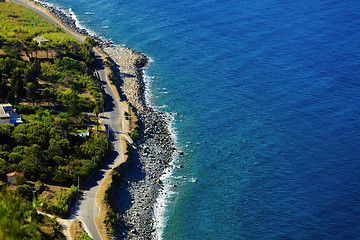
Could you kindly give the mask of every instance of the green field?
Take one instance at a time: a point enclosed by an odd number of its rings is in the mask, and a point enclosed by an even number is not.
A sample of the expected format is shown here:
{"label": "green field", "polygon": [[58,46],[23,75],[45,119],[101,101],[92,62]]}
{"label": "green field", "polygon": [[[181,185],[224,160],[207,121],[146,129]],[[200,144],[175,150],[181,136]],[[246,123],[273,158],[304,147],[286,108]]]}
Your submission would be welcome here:
{"label": "green field", "polygon": [[0,2],[0,36],[1,36],[7,39],[15,39],[23,42],[31,40],[36,37],[42,36],[48,39],[51,43],[55,45],[68,44],[72,42],[76,42],[76,40],[70,35],[61,30],[61,28],[50,23],[45,19],[39,15],[24,7],[20,5],[13,3],[4,2]]}

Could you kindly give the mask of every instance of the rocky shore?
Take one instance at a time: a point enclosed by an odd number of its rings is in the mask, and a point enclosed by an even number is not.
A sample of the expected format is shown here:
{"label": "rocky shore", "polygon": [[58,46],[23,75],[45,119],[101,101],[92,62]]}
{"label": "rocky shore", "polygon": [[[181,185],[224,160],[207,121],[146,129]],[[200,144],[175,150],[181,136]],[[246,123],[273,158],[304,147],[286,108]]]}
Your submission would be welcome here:
{"label": "rocky shore", "polygon": [[122,223],[117,232],[122,239],[152,239],[154,213],[153,208],[160,190],[163,186],[160,178],[168,164],[172,159],[174,149],[174,143],[170,136],[167,124],[168,119],[165,114],[158,112],[146,104],[144,95],[145,87],[143,79],[143,69],[147,62],[147,58],[142,54],[132,50],[119,46],[112,46],[103,49],[117,65],[118,71],[118,75],[121,79],[122,83],[121,88],[125,98],[135,107],[140,121],[140,140],[136,142],[131,154],[131,163],[129,167],[123,174],[123,182],[121,187],[115,189],[115,198],[118,199],[116,207],[120,211]]}

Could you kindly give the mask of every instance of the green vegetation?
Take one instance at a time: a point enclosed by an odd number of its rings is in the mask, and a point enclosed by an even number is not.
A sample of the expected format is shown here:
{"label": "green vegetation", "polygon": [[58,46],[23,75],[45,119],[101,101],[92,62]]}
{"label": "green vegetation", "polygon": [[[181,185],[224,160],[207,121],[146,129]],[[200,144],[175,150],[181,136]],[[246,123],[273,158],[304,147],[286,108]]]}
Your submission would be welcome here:
{"label": "green vegetation", "polygon": [[76,240],[92,240],[92,239],[84,229],[84,227],[81,221],[77,220],[74,220],[69,229],[71,237]]}
{"label": "green vegetation", "polygon": [[4,188],[0,192],[0,239],[12,240],[23,239],[65,239],[65,236],[62,235],[60,231],[60,227],[56,220],[48,217],[36,214],[36,205],[34,201],[24,199],[15,192]]}
{"label": "green vegetation", "polygon": [[88,234],[88,233],[84,231],[84,233],[83,231],[79,237],[80,240],[92,240],[92,239]]}
{"label": "green vegetation", "polygon": [[[51,106],[61,108],[65,108],[70,112],[72,116],[77,116],[83,111],[94,111],[96,106],[100,107],[100,102],[104,101],[104,95],[100,86],[93,73],[94,57],[92,49],[96,44],[95,40],[89,38],[85,39],[84,44],[79,43],[70,35],[63,32],[60,28],[49,23],[39,15],[19,5],[5,2],[0,4],[0,101],[5,101],[14,104],[28,103]],[[41,44],[32,39],[42,36],[50,41]]]}
{"label": "green vegetation", "polygon": [[25,43],[34,48],[38,48],[37,43],[32,41],[33,38],[41,36],[47,38],[50,42],[50,46],[53,47],[57,46],[60,47],[67,44],[76,43],[76,39],[72,38],[70,34],[66,34],[61,30],[59,26],[53,25],[36,13],[20,5],[14,3],[0,2],[0,19],[1,23],[0,28],[0,36],[4,37],[4,38],[16,41],[20,41],[20,43]]}
{"label": "green vegetation", "polygon": [[[87,131],[87,125],[98,121],[83,111],[96,112],[105,97],[97,80],[92,74],[94,59],[92,47],[97,43],[88,37],[82,45],[69,35],[62,32],[60,28],[49,23],[39,15],[19,5],[0,1],[0,47],[3,53],[0,57],[0,101],[13,103],[26,124],[15,126],[8,124],[0,125],[0,180],[6,180],[6,173],[17,171],[24,173],[27,180],[36,181],[40,180],[46,183],[54,183],[69,186],[76,183],[76,175],[84,180],[98,167],[108,150],[107,140],[105,134],[94,131],[86,138],[76,136],[77,131]],[[32,39],[38,36],[42,36],[48,38],[49,42],[40,44]],[[41,51],[48,53],[40,58]]]}
{"label": "green vegetation", "polygon": [[[35,13],[21,6],[11,3],[0,1],[0,102],[11,102],[20,114],[25,123],[17,126],[6,124],[0,125],[0,180],[6,183],[6,174],[15,171],[24,173],[25,179],[16,180],[16,190],[7,190],[0,193],[1,208],[9,207],[4,210],[0,210],[0,239],[63,239],[59,232],[59,227],[50,220],[40,219],[36,213],[33,201],[33,190],[29,185],[25,184],[26,180],[69,186],[76,184],[78,176],[83,182],[93,171],[98,168],[108,151],[108,145],[106,135],[96,130],[91,130],[88,137],[79,137],[77,132],[88,132],[87,125],[97,123],[97,119],[85,112],[97,112],[105,98],[101,88],[93,73],[94,57],[92,49],[96,42],[88,37],[83,44],[79,43],[68,34],[64,33],[59,27],[51,24]],[[76,186],[69,189],[59,191],[53,200],[45,199],[39,199],[37,203],[45,211],[64,217],[68,215],[71,204],[75,202],[78,192]],[[37,37],[43,37],[50,41],[41,44],[34,40]],[[53,228],[52,233],[46,233],[38,227],[38,223],[46,229]],[[81,239],[87,239],[85,234]]]}
{"label": "green vegetation", "polygon": [[[91,49],[97,44],[93,39],[87,38],[82,45],[69,35],[37,14],[19,5],[0,0],[0,102],[10,102],[23,119],[24,124],[16,126],[9,124],[0,125],[0,181],[7,182],[6,174],[15,171],[23,173],[25,178],[17,177],[15,186],[0,191],[0,239],[65,239],[56,220],[36,214],[35,207],[62,217],[67,217],[70,209],[79,193],[76,186],[78,181],[85,181],[93,171],[97,169],[105,157],[109,149],[106,134],[98,130],[87,126],[97,124],[101,103],[105,102],[105,96],[94,74],[94,55]],[[44,183],[65,186],[73,186],[68,189],[58,191],[53,199],[40,198],[35,200],[39,192],[33,191]],[[40,43],[34,40],[38,37],[45,37],[48,41]],[[90,239],[87,234],[82,234],[80,239]],[[28,180],[36,183],[34,188]],[[78,133],[88,133],[83,137]]]}
{"label": "green vegetation", "polygon": [[40,236],[37,225],[38,221],[36,217],[36,213],[34,205],[28,201],[24,201],[20,198],[16,196],[13,192],[5,190],[1,190],[0,193],[0,239],[41,239]]}
{"label": "green vegetation", "polygon": [[41,209],[47,212],[54,214],[63,218],[67,218],[70,214],[70,210],[69,206],[72,206],[75,202],[77,198],[78,191],[77,187],[73,186],[72,187],[66,190],[62,190],[58,191],[55,197],[55,201],[53,203],[51,200],[47,199],[41,199],[39,200],[39,204],[41,207]]}
{"label": "green vegetation", "polygon": [[[114,197],[112,197],[114,193],[112,188],[109,188],[105,190],[104,196],[103,203],[107,208],[107,213],[104,220],[103,221],[106,226],[107,230],[110,235],[114,235],[115,233],[114,227],[118,226],[121,220],[120,219],[120,214],[116,213],[114,208],[111,207],[115,205],[113,201]],[[122,177],[118,171],[114,170],[111,173],[111,175],[112,181],[122,179]]]}
{"label": "green vegetation", "polygon": [[130,132],[130,137],[135,141],[139,139],[140,139],[139,133],[138,133],[137,129],[134,129],[134,130]]}
{"label": "green vegetation", "polygon": [[33,116],[34,121],[24,124],[16,126],[9,124],[0,125],[0,179],[6,181],[6,173],[14,171],[22,172],[28,180],[35,181],[41,180],[46,183],[54,183],[69,186],[77,182],[77,176],[84,180],[97,168],[106,155],[108,150],[107,139],[105,133],[95,132],[86,138],[78,136],[72,133],[77,129],[86,128],[86,119],[79,118],[75,120],[71,120],[68,114],[53,115],[47,110],[39,108]]}

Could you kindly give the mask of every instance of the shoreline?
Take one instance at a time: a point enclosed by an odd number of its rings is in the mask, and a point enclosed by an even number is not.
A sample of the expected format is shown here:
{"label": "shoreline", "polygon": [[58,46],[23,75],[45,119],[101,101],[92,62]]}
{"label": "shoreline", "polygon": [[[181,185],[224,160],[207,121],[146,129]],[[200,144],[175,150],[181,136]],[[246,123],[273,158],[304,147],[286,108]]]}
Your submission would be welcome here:
{"label": "shoreline", "polygon": [[140,52],[118,45],[114,45],[111,41],[101,38],[95,34],[91,34],[87,29],[76,26],[76,20],[60,9],[44,2],[35,0],[29,0],[46,9],[58,20],[67,28],[76,34],[85,37],[90,37],[98,41],[98,46],[116,65],[116,73],[122,85],[116,84],[116,88],[119,90],[121,100],[129,102],[134,107],[139,119],[140,124],[139,128],[140,140],[137,141],[131,151],[130,165],[126,168],[120,167],[125,183],[119,188],[110,187],[114,191],[116,199],[123,199],[123,201],[117,201],[115,208],[121,215],[121,222],[120,227],[116,229],[116,234],[125,239],[148,239],[153,238],[154,226],[154,208],[161,190],[163,189],[163,184],[160,179],[173,159],[173,154],[175,150],[175,143],[171,136],[168,122],[169,118],[165,114],[158,111],[147,103],[145,99],[146,92],[144,78],[144,69],[148,64],[148,57]]}
{"label": "shoreline", "polygon": [[[136,109],[137,115],[140,121],[140,140],[134,143],[134,147],[131,151],[131,162],[129,167],[121,173],[123,176],[123,182],[122,186],[114,191],[114,199],[120,199],[115,206],[120,212],[121,224],[117,231],[122,239],[152,239],[154,230],[154,208],[163,185],[161,178],[173,159],[173,153],[175,150],[175,144],[171,137],[166,115],[157,111],[148,105],[145,99],[145,83],[143,78],[144,72],[144,68],[148,61],[146,56],[133,50],[119,46],[104,48],[103,50],[117,65],[117,75],[122,82],[121,91],[128,102]],[[128,68],[129,65],[124,63],[130,59],[133,61],[133,68]],[[138,58],[133,58],[134,54]]]}
{"label": "shoreline", "polygon": [[77,24],[77,19],[75,15],[71,12],[67,13],[62,9],[54,6],[44,1],[34,0],[26,0],[33,3],[34,3],[38,6],[42,7],[48,10],[53,16],[50,17],[54,17],[63,24],[66,28],[75,33],[83,37],[89,37],[97,41],[99,46],[107,46],[112,44],[112,42],[106,39],[102,38],[98,36],[94,33],[91,33],[88,29],[80,27],[80,26],[81,25]]}

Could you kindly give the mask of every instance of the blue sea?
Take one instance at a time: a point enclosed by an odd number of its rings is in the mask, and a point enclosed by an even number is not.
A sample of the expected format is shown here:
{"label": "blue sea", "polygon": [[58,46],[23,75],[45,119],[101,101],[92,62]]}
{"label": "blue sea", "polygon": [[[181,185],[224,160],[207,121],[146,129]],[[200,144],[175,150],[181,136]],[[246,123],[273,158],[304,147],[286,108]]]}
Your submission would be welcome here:
{"label": "blue sea", "polygon": [[176,168],[166,176],[166,197],[158,200],[160,208],[156,208],[158,226],[156,238],[163,239],[265,239],[283,240],[360,239],[360,1],[348,0],[287,1],[279,0],[189,0],[185,1],[145,0],[47,0],[66,9],[71,8],[82,26],[118,44],[124,44],[151,57],[152,61],[146,71],[149,92],[148,101],[160,110],[170,113],[175,117],[170,126],[175,135],[178,147],[184,152],[184,156],[176,156],[173,163]]}

